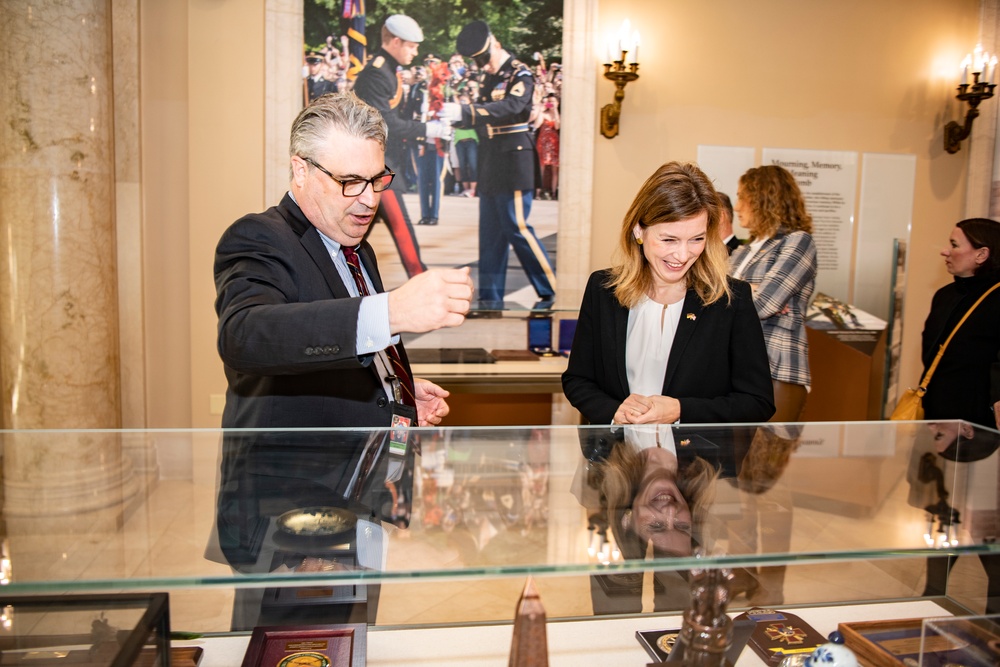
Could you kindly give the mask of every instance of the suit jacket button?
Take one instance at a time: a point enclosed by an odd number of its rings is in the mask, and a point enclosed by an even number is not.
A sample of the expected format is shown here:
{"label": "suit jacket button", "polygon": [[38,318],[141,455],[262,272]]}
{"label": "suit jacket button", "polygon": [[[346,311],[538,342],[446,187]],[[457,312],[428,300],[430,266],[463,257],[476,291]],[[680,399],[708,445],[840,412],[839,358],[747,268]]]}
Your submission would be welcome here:
{"label": "suit jacket button", "polygon": [[341,349],[339,345],[333,345],[331,349],[331,353],[333,354],[337,354],[341,351],[339,350]]}
{"label": "suit jacket button", "polygon": [[325,346],[323,349],[323,353],[328,355],[333,353],[333,349],[332,346]]}
{"label": "suit jacket button", "polygon": [[307,347],[304,352],[306,356],[312,356],[314,353],[314,349],[311,347]]}
{"label": "suit jacket button", "polygon": [[388,399],[384,397],[380,397],[377,401],[377,406],[380,408],[385,408],[388,403]]}

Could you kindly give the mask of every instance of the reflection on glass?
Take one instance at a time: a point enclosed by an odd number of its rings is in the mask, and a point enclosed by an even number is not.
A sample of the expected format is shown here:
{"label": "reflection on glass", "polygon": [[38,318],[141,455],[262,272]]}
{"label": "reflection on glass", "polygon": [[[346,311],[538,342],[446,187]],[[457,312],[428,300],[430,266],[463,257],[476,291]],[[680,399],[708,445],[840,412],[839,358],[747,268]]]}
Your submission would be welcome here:
{"label": "reflection on glass", "polygon": [[[926,525],[923,537],[927,546],[945,552],[968,540],[975,544],[995,544],[999,530],[997,504],[1000,485],[997,450],[1000,445],[1000,433],[958,420],[926,423],[926,427],[918,427],[913,443],[907,473],[909,485],[908,504],[926,512]],[[954,554],[927,558],[927,571],[924,596],[937,596],[947,593],[950,572],[957,558]],[[983,553],[978,556],[987,578],[986,613],[1000,613],[1000,555]]]}
{"label": "reflection on glass", "polygon": [[[415,432],[404,456],[390,452],[389,442],[400,435],[385,429],[368,431],[292,432],[228,432],[224,437],[216,520],[217,553],[238,573],[315,573],[362,569],[385,569],[385,526],[407,527],[410,519],[415,452],[420,440]],[[376,618],[378,585],[342,585],[338,586],[236,589],[232,630],[246,630],[261,625],[361,622]]]}

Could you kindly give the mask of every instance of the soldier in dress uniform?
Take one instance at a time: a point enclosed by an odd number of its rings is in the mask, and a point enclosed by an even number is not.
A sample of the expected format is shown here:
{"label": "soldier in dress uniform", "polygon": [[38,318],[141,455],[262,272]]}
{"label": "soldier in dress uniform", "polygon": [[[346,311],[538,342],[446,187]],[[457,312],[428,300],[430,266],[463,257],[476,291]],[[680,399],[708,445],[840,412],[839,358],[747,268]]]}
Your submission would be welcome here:
{"label": "soldier in dress uniform", "polygon": [[[385,154],[386,165],[394,172],[403,174],[406,155],[404,140],[422,141],[428,138],[447,138],[450,132],[448,125],[439,121],[418,122],[406,117],[403,112],[403,90],[398,69],[409,65],[417,54],[419,44],[423,39],[423,33],[419,25],[410,17],[399,14],[388,16],[381,30],[381,47],[374,57],[356,78],[353,90],[358,97],[380,111],[386,122],[388,131]],[[403,178],[395,179],[389,190],[383,192],[377,216],[386,223],[395,243],[408,278],[427,270],[420,257],[419,246],[402,196],[406,189]]]}
{"label": "soldier in dress uniform", "polygon": [[475,21],[464,27],[457,37],[456,48],[461,55],[472,58],[484,75],[478,99],[469,104],[446,104],[442,114],[459,127],[471,127],[477,130],[479,138],[478,190],[479,202],[479,256],[478,307],[482,309],[502,308],[509,251],[513,248],[540,300],[540,305],[550,306],[555,297],[555,273],[548,255],[532,227],[527,223],[536,186],[537,156],[528,121],[532,110],[534,79],[529,67],[511,56],[491,33],[485,21]]}
{"label": "soldier in dress uniform", "polygon": [[306,94],[305,105],[324,94],[336,91],[336,83],[325,78],[323,75],[322,67],[324,60],[323,56],[319,53],[315,51],[309,51],[305,58],[307,66],[308,74],[306,78]]}

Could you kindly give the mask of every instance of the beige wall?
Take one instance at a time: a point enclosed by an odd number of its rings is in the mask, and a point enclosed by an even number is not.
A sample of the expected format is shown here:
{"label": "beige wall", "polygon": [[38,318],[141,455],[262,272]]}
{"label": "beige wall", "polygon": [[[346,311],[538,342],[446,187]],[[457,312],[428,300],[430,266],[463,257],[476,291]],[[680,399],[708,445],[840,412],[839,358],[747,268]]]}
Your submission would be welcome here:
{"label": "beige wall", "polygon": [[[801,2],[790,0],[679,2],[666,4],[659,0],[634,0],[628,4],[602,3],[598,29],[616,28],[626,15],[642,30],[640,80],[627,88],[620,135],[613,140],[597,139],[591,260],[594,267],[608,266],[618,224],[641,182],[660,164],[669,160],[696,160],[698,144],[756,147],[759,164],[761,147],[772,147],[912,154],[917,158],[914,210],[904,322],[902,384],[907,387],[920,381],[919,338],[933,292],[950,279],[938,254],[954,223],[964,216],[968,146],[953,156],[943,152],[942,125],[960,114],[955,97],[957,62],[975,46],[979,33],[979,1]],[[598,83],[598,105],[609,102],[613,91],[610,81]]]}
{"label": "beige wall", "polygon": [[[593,127],[564,136],[564,142],[588,142],[593,151],[592,235],[589,246],[591,269],[607,266],[617,224],[642,180],[665,160],[695,160],[698,144],[783,147],[916,154],[917,166],[909,284],[905,309],[903,385],[917,382],[919,335],[932,292],[949,279],[936,252],[965,208],[968,150],[949,156],[942,150],[942,125],[960,114],[952,94],[956,64],[979,38],[979,0],[895,0],[876,3],[786,0],[687,2],[636,0],[627,4],[604,2],[597,8],[596,35],[582,29],[578,37],[600,43],[604,31],[616,28],[627,14],[643,31],[641,80],[627,88],[620,136],[607,141]],[[220,418],[209,413],[209,395],[224,393],[225,382],[215,348],[214,288],[211,271],[213,248],[223,229],[240,215],[271,205],[264,195],[264,60],[265,0],[189,0],[178,4],[144,0],[142,7],[142,95],[149,426],[215,426]],[[611,99],[613,87],[601,78],[597,84],[594,112]],[[578,98],[592,102],[592,91],[577,91]],[[567,152],[589,158],[590,149]]]}
{"label": "beige wall", "polygon": [[140,359],[123,357],[123,365],[145,364],[145,401],[146,427],[186,427],[191,425],[191,327],[189,285],[191,281],[188,242],[190,232],[188,178],[188,44],[186,3],[142,0],[140,7],[140,101],[143,244],[144,323],[132,321],[132,326],[144,326],[144,356]]}

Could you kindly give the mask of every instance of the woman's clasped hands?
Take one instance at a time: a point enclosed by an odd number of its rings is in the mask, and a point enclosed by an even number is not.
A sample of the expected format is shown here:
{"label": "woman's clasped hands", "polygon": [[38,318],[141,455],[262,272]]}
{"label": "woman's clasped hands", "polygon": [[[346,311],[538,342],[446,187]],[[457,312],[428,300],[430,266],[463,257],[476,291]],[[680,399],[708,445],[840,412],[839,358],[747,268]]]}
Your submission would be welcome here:
{"label": "woman's clasped hands", "polygon": [[680,419],[680,404],[678,400],[672,397],[659,395],[647,396],[636,394],[630,394],[619,407],[614,416],[614,424],[655,424],[674,423]]}

